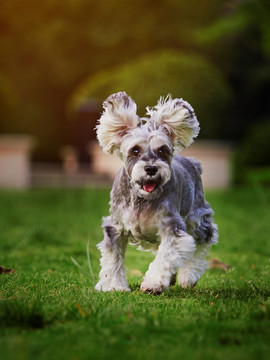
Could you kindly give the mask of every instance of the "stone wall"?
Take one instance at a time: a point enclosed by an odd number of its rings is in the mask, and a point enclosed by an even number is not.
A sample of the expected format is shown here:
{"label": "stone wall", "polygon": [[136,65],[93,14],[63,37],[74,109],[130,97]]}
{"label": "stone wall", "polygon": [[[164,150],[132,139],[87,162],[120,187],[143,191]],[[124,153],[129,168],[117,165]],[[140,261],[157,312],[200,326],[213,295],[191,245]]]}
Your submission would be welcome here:
{"label": "stone wall", "polygon": [[[73,167],[74,159],[66,156],[67,151],[65,151],[62,165],[52,166],[55,164],[40,164],[39,168],[38,166],[31,167],[30,156],[34,142],[31,136],[0,135],[0,188],[26,188],[30,186],[73,186],[102,185],[111,183],[122,165],[122,161],[117,157],[104,154],[101,148],[96,141],[92,142],[89,149],[92,161],[91,169],[82,169],[81,164],[76,164],[76,168]],[[197,141],[181,153],[181,155],[194,157],[202,162],[203,170],[202,179],[205,188],[225,188],[229,186],[231,177],[230,163],[231,147],[229,144],[217,141]]]}

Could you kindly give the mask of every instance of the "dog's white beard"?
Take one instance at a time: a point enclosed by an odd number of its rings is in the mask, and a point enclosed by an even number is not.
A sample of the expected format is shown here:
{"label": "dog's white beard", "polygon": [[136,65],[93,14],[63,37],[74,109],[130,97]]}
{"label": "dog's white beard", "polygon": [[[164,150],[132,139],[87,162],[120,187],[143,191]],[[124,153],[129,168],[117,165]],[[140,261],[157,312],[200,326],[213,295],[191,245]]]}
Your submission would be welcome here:
{"label": "dog's white beard", "polygon": [[[133,186],[134,191],[137,196],[149,199],[149,200],[159,195],[163,190],[163,186],[170,180],[171,174],[171,169],[169,165],[163,161],[157,160],[154,164],[158,169],[157,173],[154,177],[150,177],[146,175],[145,170],[146,162],[142,161],[138,161],[134,166],[131,175],[131,182]],[[144,190],[142,186],[142,182],[149,181],[153,181],[158,180],[157,185],[153,191],[148,193]]]}

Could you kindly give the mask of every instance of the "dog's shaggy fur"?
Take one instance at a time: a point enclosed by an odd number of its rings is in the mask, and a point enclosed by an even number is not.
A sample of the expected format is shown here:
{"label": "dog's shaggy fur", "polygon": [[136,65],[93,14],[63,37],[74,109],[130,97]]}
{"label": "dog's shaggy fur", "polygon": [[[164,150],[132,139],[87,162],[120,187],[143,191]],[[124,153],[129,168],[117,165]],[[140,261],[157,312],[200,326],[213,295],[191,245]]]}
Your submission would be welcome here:
{"label": "dog's shaggy fur", "polygon": [[111,192],[110,215],[103,219],[104,240],[98,245],[101,253],[99,281],[95,288],[101,291],[129,291],[124,265],[127,241],[143,250],[152,250],[156,256],[145,275],[141,285],[141,292],[161,293],[174,282],[178,271],[177,282],[183,287],[194,286],[208,267],[208,263],[205,258],[211,245],[217,243],[217,228],[212,219],[213,211],[204,198],[201,179],[201,164],[193,159],[175,155],[178,151],[190,145],[199,132],[199,125],[193,109],[187,102],[181,99],[161,98],[154,108],[147,108],[147,118],[140,119],[136,113],[137,108],[135,102],[123,91],[110,96],[103,104],[104,110],[97,127],[97,136],[100,144],[107,154],[117,153],[124,163],[116,178]]}

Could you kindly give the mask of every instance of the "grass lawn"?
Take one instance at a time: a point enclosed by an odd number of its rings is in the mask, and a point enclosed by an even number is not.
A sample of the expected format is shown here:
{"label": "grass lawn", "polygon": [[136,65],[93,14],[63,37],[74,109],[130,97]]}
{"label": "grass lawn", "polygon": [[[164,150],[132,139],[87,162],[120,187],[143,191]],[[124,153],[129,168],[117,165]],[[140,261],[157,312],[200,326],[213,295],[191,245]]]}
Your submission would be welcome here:
{"label": "grass lawn", "polygon": [[150,253],[140,252],[129,246],[126,260],[128,280],[132,289],[131,293],[99,293],[93,290],[93,280],[81,272],[71,260],[71,256],[88,272],[86,247],[89,239],[92,268],[97,279],[99,269],[99,253],[95,246],[102,238],[101,217],[108,214],[109,190],[54,190],[0,191],[0,265],[15,269],[14,274],[0,274],[0,359],[39,359],[176,359],[269,359],[270,348],[270,190],[241,189],[207,193],[207,198],[215,210],[215,219],[220,229],[220,243],[211,250],[210,256],[230,265],[229,271],[216,268],[208,270],[194,289],[183,289],[176,285],[160,296],[140,293],[139,288],[142,277],[153,257]]}

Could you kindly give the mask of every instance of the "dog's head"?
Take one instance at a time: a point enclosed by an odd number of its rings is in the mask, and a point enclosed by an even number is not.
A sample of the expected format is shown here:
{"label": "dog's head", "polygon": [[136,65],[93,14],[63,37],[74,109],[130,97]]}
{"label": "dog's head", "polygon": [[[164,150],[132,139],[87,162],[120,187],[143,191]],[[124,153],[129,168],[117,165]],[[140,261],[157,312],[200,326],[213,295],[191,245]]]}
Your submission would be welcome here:
{"label": "dog's head", "polygon": [[171,176],[171,163],[174,152],[183,149],[190,145],[199,132],[199,125],[193,109],[188,103],[181,99],[173,99],[169,95],[165,99],[161,98],[158,103],[154,108],[147,108],[147,112],[148,118],[144,118],[140,119],[136,113],[137,107],[134,101],[124,92],[120,92],[110,96],[103,104],[104,110],[97,126],[97,137],[105,153],[115,153],[124,161],[124,165],[132,186],[133,190],[137,196],[150,200],[156,198],[162,191],[164,186],[169,180]]}

